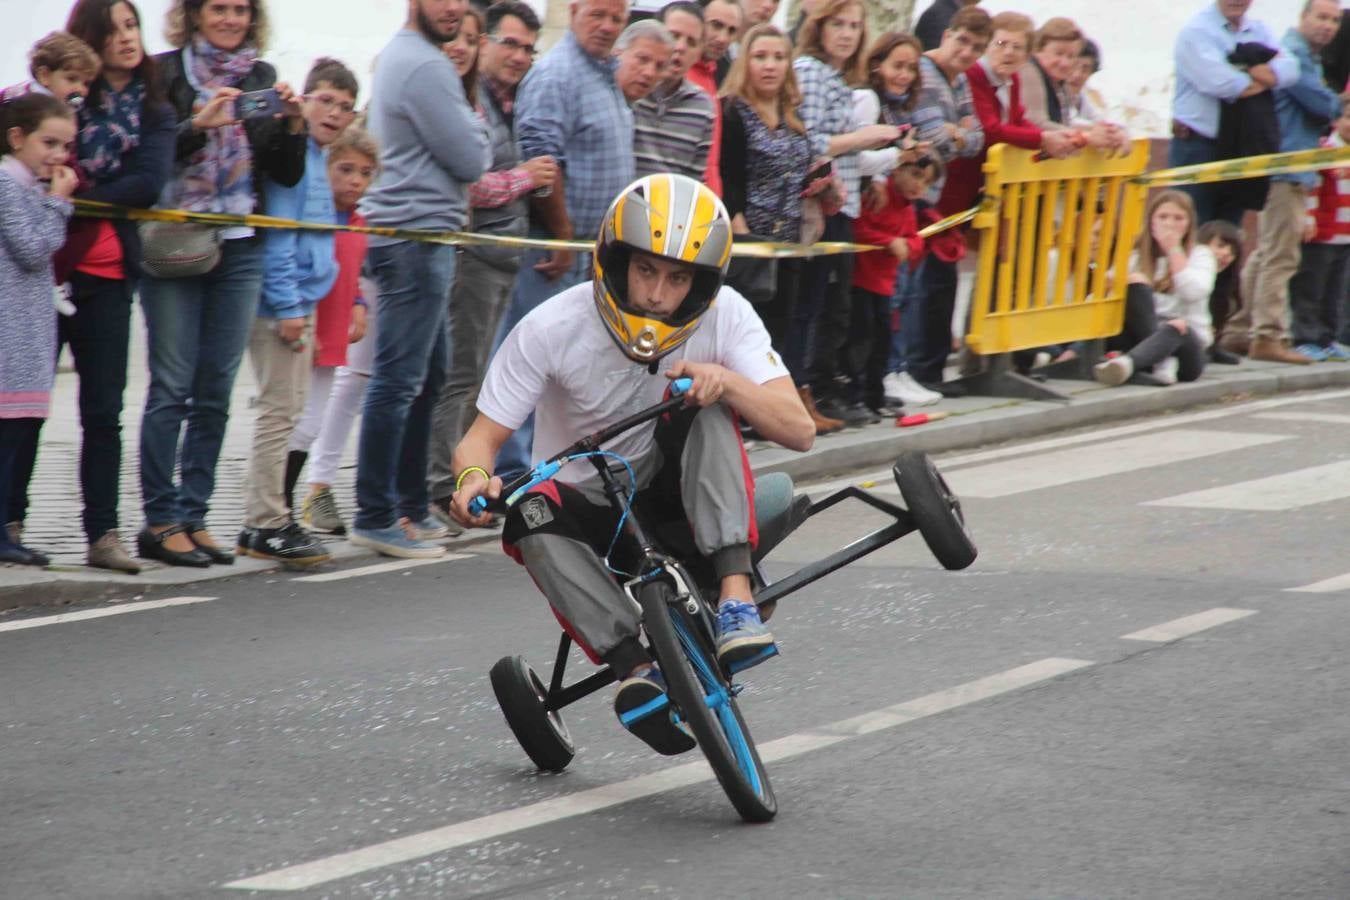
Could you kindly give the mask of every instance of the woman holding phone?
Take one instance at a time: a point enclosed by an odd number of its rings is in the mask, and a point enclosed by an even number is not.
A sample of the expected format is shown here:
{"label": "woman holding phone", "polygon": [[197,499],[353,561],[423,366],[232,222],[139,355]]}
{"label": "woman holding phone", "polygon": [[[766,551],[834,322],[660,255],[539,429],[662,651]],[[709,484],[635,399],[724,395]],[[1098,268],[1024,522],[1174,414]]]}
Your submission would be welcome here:
{"label": "woman holding phone", "polygon": [[[860,152],[892,145],[901,138],[901,130],[893,124],[858,124],[854,113],[852,89],[867,84],[865,7],[861,0],[828,0],[817,5],[800,29],[794,70],[802,92],[801,114],[816,156],[833,159],[833,176],[841,180],[845,192],[841,209],[825,219],[823,241],[852,241],[852,221],[860,214]],[[837,394],[835,383],[839,355],[845,350],[850,320],[851,255],[844,254],[814,258],[804,265],[803,292],[796,306],[791,339],[782,350],[790,371],[807,371],[819,413],[854,427],[880,420],[860,404],[849,407]]]}
{"label": "woman holding phone", "polygon": [[[812,158],[811,143],[798,111],[801,96],[791,63],[791,43],[777,27],[767,23],[753,26],[742,39],[741,50],[723,82],[720,93],[723,125],[720,159],[724,201],[732,220],[733,232],[781,242],[797,242],[802,231],[802,194],[820,190],[825,181],[808,182],[808,171]],[[801,279],[802,259],[778,259],[773,299],[757,308],[775,347],[781,350],[788,345]],[[842,429],[841,422],[816,415],[804,372],[788,366],[819,435]]]}
{"label": "woman holding phone", "polygon": [[[228,420],[230,395],[256,312],[262,285],[261,239],[249,227],[220,228],[220,259],[209,271],[166,277],[145,276],[140,296],[148,329],[150,381],[141,430],[141,482],[145,527],[137,537],[139,555],[171,564],[200,567],[234,560],[212,537],[205,524],[215,480],[215,471]],[[267,19],[261,0],[175,0],[167,15],[166,37],[177,49],[155,57],[177,124],[174,173],[160,198],[160,207],[248,215],[261,207],[259,192],[267,177],[293,187],[303,175],[307,139],[299,100],[288,85],[277,82],[274,68],[259,59],[267,40]],[[181,462],[181,482],[174,483],[175,461]]]}

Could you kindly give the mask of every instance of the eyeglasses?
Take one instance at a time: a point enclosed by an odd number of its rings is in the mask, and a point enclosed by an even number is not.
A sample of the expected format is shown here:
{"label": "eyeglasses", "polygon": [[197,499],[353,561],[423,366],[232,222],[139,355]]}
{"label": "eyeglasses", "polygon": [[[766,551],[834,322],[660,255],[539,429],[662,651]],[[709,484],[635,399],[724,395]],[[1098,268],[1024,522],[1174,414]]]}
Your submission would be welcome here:
{"label": "eyeglasses", "polygon": [[504,48],[509,52],[524,52],[532,59],[537,58],[537,52],[534,44],[524,44],[511,37],[502,37],[490,34],[486,36],[488,40]]}
{"label": "eyeglasses", "polygon": [[307,96],[306,99],[313,103],[323,111],[328,112],[335,109],[343,115],[352,115],[356,112],[354,106],[351,102],[340,101],[330,95],[320,94]]}
{"label": "eyeglasses", "polygon": [[1026,52],[1027,48],[1026,44],[1004,39],[993,41],[993,47],[1000,49],[1005,49],[1019,53]]}

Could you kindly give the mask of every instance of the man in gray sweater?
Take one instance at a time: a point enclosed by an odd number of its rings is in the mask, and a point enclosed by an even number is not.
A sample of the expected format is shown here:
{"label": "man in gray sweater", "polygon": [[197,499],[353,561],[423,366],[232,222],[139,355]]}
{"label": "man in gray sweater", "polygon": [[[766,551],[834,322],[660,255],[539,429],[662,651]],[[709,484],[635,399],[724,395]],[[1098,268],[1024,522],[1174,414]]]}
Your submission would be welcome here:
{"label": "man in gray sweater", "polygon": [[[427,513],[426,473],[431,409],[443,383],[451,354],[446,302],[454,279],[455,251],[452,246],[371,236],[368,262],[379,289],[375,361],[366,396],[359,448],[356,515],[351,541],[386,555],[426,559],[444,554],[444,548],[424,541],[438,525]],[[491,159],[487,132],[468,104],[456,70],[440,48],[457,34],[468,0],[408,0],[408,21],[379,54],[367,123],[380,145],[381,174],[361,205],[370,226],[451,231],[464,229],[469,208],[467,187],[487,169]]]}

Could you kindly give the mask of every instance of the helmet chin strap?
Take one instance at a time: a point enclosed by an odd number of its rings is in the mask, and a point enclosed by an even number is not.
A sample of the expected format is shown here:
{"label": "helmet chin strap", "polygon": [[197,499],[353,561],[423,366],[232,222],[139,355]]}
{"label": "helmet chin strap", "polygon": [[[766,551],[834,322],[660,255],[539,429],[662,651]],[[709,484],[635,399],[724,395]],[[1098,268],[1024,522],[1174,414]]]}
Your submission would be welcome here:
{"label": "helmet chin strap", "polygon": [[656,375],[658,372],[658,368],[659,360],[654,360],[648,364],[647,368],[650,375]]}

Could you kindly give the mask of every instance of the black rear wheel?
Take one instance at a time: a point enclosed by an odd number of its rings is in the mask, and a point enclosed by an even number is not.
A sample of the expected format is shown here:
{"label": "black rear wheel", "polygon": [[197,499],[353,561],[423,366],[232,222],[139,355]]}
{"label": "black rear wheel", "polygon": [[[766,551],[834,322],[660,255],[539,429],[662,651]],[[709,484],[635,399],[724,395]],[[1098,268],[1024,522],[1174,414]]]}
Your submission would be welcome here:
{"label": "black rear wheel", "polygon": [[535,670],[521,656],[503,657],[491,668],[490,679],[496,697],[509,726],[529,758],[539,769],[560,773],[574,757],[576,748],[559,712],[545,709],[547,690]]}
{"label": "black rear wheel", "polygon": [[927,454],[920,451],[905,451],[897,460],[893,468],[893,474],[905,503],[926,543],[941,565],[950,570],[964,569],[974,562],[978,552],[966,527],[960,502]]}
{"label": "black rear wheel", "polygon": [[724,677],[705,633],[679,603],[673,602],[672,586],[659,580],[645,584],[639,595],[645,628],[669,688],[670,697],[683,721],[688,724],[722,787],[742,818],[750,822],[767,822],[775,816],[778,806],[767,774],[735,699],[733,688]]}

